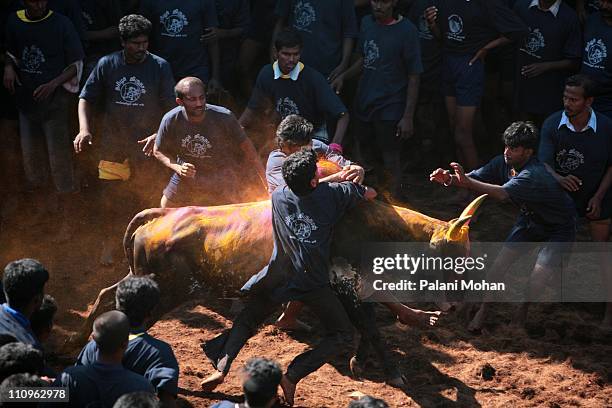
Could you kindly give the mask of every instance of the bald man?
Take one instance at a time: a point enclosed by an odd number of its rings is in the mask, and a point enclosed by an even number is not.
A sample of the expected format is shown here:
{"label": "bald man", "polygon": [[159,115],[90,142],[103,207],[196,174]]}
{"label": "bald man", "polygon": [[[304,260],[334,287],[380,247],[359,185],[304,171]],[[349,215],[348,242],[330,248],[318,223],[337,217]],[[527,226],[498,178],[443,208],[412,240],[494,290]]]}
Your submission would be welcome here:
{"label": "bald man", "polygon": [[179,81],[175,87],[176,101],[179,106],[166,113],[162,120],[158,131],[154,149],[155,157],[174,172],[161,198],[161,208],[194,205],[217,205],[242,202],[252,200],[245,192],[245,186],[262,191],[265,195],[265,173],[252,142],[248,138],[232,113],[224,107],[206,104],[205,85],[199,78],[188,77]]}
{"label": "bald man", "polygon": [[153,387],[149,381],[142,376],[128,370],[122,366],[122,359],[128,344],[130,326],[128,317],[124,313],[115,310],[100,315],[94,322],[92,336],[98,347],[99,353],[97,361],[89,365],[69,367],[56,378],[53,386],[62,387],[68,387],[70,399],[68,404],[60,405],[64,407],[73,407],[98,406],[111,407],[118,398],[125,394],[140,391],[154,393]]}

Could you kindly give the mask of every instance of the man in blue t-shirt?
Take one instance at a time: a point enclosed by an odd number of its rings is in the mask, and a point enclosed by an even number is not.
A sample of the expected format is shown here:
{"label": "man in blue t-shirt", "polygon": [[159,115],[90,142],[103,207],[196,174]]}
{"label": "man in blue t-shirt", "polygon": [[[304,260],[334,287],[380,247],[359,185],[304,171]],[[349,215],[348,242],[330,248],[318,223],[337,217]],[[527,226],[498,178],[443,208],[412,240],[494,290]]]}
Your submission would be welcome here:
{"label": "man in blue t-shirt", "polygon": [[[87,80],[80,94],[79,107],[79,132],[73,142],[75,151],[78,155],[94,142],[99,144],[98,176],[101,185],[99,202],[104,219],[124,219],[143,208],[151,207],[153,194],[157,195],[159,187],[155,185],[155,178],[161,179],[162,175],[157,162],[149,158],[159,121],[165,112],[175,106],[173,87],[174,82],[170,66],[165,60],[147,51],[151,24],[144,16],[130,15],[122,18],[118,24],[123,50],[112,53],[101,58]],[[113,247],[103,240],[100,262],[105,265],[113,263]],[[105,222],[106,236],[118,236],[124,232],[107,230],[114,227]],[[96,126],[95,119],[100,117],[104,122]],[[96,128],[100,132],[94,140],[93,132]],[[145,145],[146,156],[142,151],[141,144]],[[95,114],[101,106],[101,116]]]}
{"label": "man in blue t-shirt", "polygon": [[460,159],[472,170],[479,165],[478,154],[472,135],[475,115],[483,94],[485,81],[484,60],[488,52],[496,48],[518,40],[526,33],[527,28],[503,0],[435,0],[434,5],[426,9],[425,15],[431,31],[443,42],[442,86],[445,98],[450,125],[453,132]]}
{"label": "man in blue t-shirt", "polygon": [[69,403],[49,403],[49,407],[70,407],[79,408],[91,406],[111,408],[119,397],[125,394],[141,391],[153,393],[154,389],[148,379],[127,369],[122,366],[123,357],[128,344],[130,326],[128,317],[124,313],[115,310],[102,314],[94,321],[92,337],[99,350],[98,359],[90,365],[68,367],[56,378],[53,384],[54,387],[67,387],[69,391]]}
{"label": "man in blue t-shirt", "polygon": [[44,188],[50,171],[62,209],[62,225],[58,234],[58,239],[68,239],[68,205],[75,199],[70,195],[76,190],[69,130],[69,110],[71,106],[71,94],[78,91],[79,74],[82,69],[83,51],[80,40],[72,23],[64,16],[48,9],[46,1],[25,0],[24,4],[26,8],[10,15],[6,25],[6,46],[7,56],[4,68],[4,86],[12,93],[16,94],[16,102],[19,113],[19,119],[22,155],[26,178],[31,189],[35,190]]}
{"label": "man in blue t-shirt", "polygon": [[216,34],[218,23],[214,0],[142,0],[140,4],[140,13],[149,19],[153,25],[151,40],[153,51],[168,61],[171,65],[176,81],[188,76],[195,76],[208,85],[209,92],[220,88],[219,51],[219,44]]}
{"label": "man in blue t-shirt", "polygon": [[345,348],[352,341],[352,327],[344,308],[330,287],[329,276],[329,261],[331,240],[334,227],[346,211],[365,199],[374,199],[376,191],[353,183],[320,183],[316,170],[317,155],[309,148],[290,155],[284,162],[282,171],[287,186],[277,189],[272,195],[272,218],[274,241],[274,249],[268,267],[252,277],[242,289],[250,293],[245,307],[235,320],[231,330],[205,343],[203,349],[215,368],[215,372],[202,382],[202,387],[209,391],[222,383],[232,363],[246,342],[255,332],[259,325],[285,301],[300,300],[318,317],[325,331],[321,343],[311,350],[296,357],[289,366],[281,384],[288,405],[293,404],[296,385],[302,378],[315,371]]}
{"label": "man in blue t-shirt", "polygon": [[163,164],[174,172],[164,191],[161,200],[161,208],[190,205],[219,205],[245,202],[251,200],[260,199],[265,177],[264,171],[253,145],[231,112],[226,108],[206,103],[205,86],[199,78],[187,77],[178,82],[175,88],[177,107],[166,113],[160,123],[153,154]]}
{"label": "man in blue t-shirt", "polygon": [[[588,218],[591,236],[593,242],[607,242],[610,238],[610,228],[612,212],[612,119],[592,109],[596,86],[589,78],[583,75],[576,75],[567,79],[563,98],[564,110],[551,115],[542,126],[539,157],[562,187],[568,192],[574,201],[579,216]],[[603,283],[607,285],[608,293],[612,296],[612,260],[607,253],[602,253],[601,263]],[[608,303],[604,319],[604,325],[612,325],[612,303]]]}
{"label": "man in blue t-shirt", "polygon": [[[167,407],[175,406],[178,389],[179,366],[171,346],[165,342],[155,338],[148,334],[145,328],[150,326],[155,322],[151,320],[160,299],[160,290],[155,281],[148,277],[131,277],[119,282],[115,297],[117,310],[125,313],[129,320],[130,326],[130,332],[128,345],[122,360],[123,366],[129,370],[141,375],[148,379],[155,388],[160,401]],[[96,342],[92,339],[81,351],[77,359],[76,365],[92,365],[99,359],[99,348]]]}
{"label": "man in blue t-shirt", "polygon": [[590,15],[585,24],[584,31],[584,46],[581,73],[589,76],[596,84],[597,93],[593,107],[597,112],[612,118],[612,4],[612,0],[600,0],[600,11]]}
{"label": "man in blue t-shirt", "polygon": [[418,97],[419,75],[423,70],[421,59],[417,29],[410,21],[396,14],[394,8],[396,2],[388,1],[372,2],[372,14],[363,18],[359,42],[361,56],[352,67],[334,81],[333,85],[338,93],[344,80],[361,72],[355,103],[355,128],[361,152],[365,160],[374,166],[380,183],[395,197],[399,197],[401,182],[401,141],[414,136],[414,114]]}
{"label": "man in blue t-shirt", "polygon": [[275,111],[274,119],[275,125],[288,115],[293,114],[302,116],[314,125],[315,129],[313,137],[327,143],[331,141],[327,133],[326,120],[337,120],[333,142],[339,145],[343,138],[349,121],[348,111],[326,80],[320,73],[300,61],[303,44],[301,37],[296,31],[287,29],[280,32],[275,39],[275,45],[277,61],[262,68],[258,75],[254,89],[247,106],[240,119],[240,123],[245,129],[255,125],[256,117],[269,109]]}
{"label": "man in blue t-shirt", "polygon": [[[503,136],[505,147],[503,156],[498,156],[484,166],[466,174],[459,163],[450,163],[455,173],[439,168],[430,175],[430,180],[446,186],[452,185],[471,190],[479,194],[487,194],[498,200],[510,200],[520,208],[521,214],[506,239],[506,243],[521,242],[544,242],[531,275],[528,298],[532,300],[542,293],[547,286],[547,281],[561,264],[563,252],[567,252],[575,238],[576,218],[574,205],[571,199],[534,154],[537,144],[537,130],[534,125],[528,122],[515,122],[506,129]],[[508,245],[501,250],[486,279],[493,282],[501,280],[512,263],[523,254]],[[482,329],[489,307],[490,298],[485,298],[478,311],[467,328],[473,332]],[[515,324],[523,324],[526,317],[528,305],[526,302],[516,315]]]}
{"label": "man in blue t-shirt", "polygon": [[566,4],[560,1],[552,0],[519,0],[514,7],[514,11],[525,23],[529,29],[529,33],[518,47],[516,70],[515,102],[517,111],[540,127],[546,118],[561,107],[564,79],[573,71],[577,71],[582,53],[581,28],[577,14]]}
{"label": "man in blue t-shirt", "polygon": [[6,302],[0,306],[0,334],[9,334],[13,336],[20,342],[42,349],[39,339],[34,334],[29,320],[33,313],[40,308],[44,295],[44,287],[49,278],[49,273],[40,262],[33,259],[21,259],[9,263],[5,268],[2,281]]}
{"label": "man in blue t-shirt", "polygon": [[302,37],[304,45],[302,51],[301,60],[308,66],[313,68],[331,81],[347,69],[358,33],[354,1],[350,0],[278,0],[275,13],[278,17],[274,33],[279,33],[282,28],[289,26],[298,31]]}

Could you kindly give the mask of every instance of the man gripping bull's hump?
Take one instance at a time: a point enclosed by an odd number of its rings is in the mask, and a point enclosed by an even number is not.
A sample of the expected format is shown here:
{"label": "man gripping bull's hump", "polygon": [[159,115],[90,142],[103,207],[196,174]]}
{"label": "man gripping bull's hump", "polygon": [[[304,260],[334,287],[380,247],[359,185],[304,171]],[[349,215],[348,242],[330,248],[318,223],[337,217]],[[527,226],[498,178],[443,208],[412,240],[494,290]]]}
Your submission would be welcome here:
{"label": "man gripping bull's hump", "polygon": [[281,383],[286,400],[292,406],[296,387],[299,381],[322,366],[341,351],[352,339],[352,326],[342,305],[330,287],[329,276],[329,264],[331,237],[335,225],[346,211],[360,202],[373,199],[377,194],[373,189],[349,182],[339,183],[320,183],[317,173],[317,155],[310,149],[304,149],[289,156],[282,165],[282,173],[287,185],[276,189],[272,195],[272,220],[274,240],[274,249],[268,266],[250,279],[242,289],[250,294],[244,308],[237,317],[231,329],[204,344],[203,349],[217,371],[201,382],[203,389],[209,391],[222,383],[230,368],[231,363],[249,338],[255,334],[257,327],[285,301],[300,300],[319,318],[324,329],[323,339],[315,348],[299,355],[290,364]]}
{"label": "man gripping bull's hump", "polygon": [[[242,202],[254,197],[245,197],[246,186],[254,186],[254,193],[259,189],[263,190],[264,171],[253,145],[229,110],[223,107],[206,103],[205,85],[199,78],[187,77],[179,81],[175,87],[177,107],[164,114],[158,131],[154,149],[155,157],[174,172],[167,186],[164,190],[160,205],[162,208],[192,205],[217,205]],[[241,189],[234,188],[238,184],[243,185]],[[255,174],[244,169],[254,170]],[[256,198],[263,198],[261,194]]]}

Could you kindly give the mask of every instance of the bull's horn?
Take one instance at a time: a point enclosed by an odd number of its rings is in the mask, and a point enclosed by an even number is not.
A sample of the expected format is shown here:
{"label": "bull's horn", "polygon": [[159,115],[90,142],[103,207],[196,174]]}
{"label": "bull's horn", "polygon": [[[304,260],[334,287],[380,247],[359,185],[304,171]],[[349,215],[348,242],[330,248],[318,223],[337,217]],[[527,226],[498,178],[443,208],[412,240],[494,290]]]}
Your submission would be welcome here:
{"label": "bull's horn", "polygon": [[450,222],[448,230],[445,237],[447,241],[455,241],[457,238],[462,227],[463,226],[468,223],[472,216],[473,215],[466,215],[468,216],[463,216],[457,219]]}
{"label": "bull's horn", "polygon": [[487,196],[487,194],[483,194],[472,201],[463,211],[459,217],[459,219],[460,219],[466,216],[471,216],[475,214],[475,213],[478,209]]}

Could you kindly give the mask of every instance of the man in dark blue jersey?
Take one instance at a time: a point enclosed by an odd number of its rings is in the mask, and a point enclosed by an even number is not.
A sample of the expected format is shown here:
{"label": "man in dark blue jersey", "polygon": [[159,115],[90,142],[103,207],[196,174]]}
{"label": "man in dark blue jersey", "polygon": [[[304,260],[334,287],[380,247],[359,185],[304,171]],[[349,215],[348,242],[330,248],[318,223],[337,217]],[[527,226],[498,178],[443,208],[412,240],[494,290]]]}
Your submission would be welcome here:
{"label": "man in dark blue jersey", "polygon": [[[534,155],[537,144],[537,130],[534,125],[528,122],[515,122],[506,129],[503,138],[505,146],[504,154],[496,157],[484,166],[466,174],[459,163],[451,163],[454,173],[439,168],[429,176],[432,181],[448,186],[452,185],[490,196],[501,201],[510,200],[520,207],[521,214],[506,239],[506,243],[521,242],[543,242],[530,280],[529,299],[535,299],[546,287],[547,280],[561,264],[563,252],[568,250],[575,238],[576,217],[574,203],[545,167]],[[496,259],[487,278],[492,281],[501,280],[508,269],[521,254],[509,245],[504,247]],[[477,331],[482,328],[488,311],[490,298],[485,299],[468,327],[472,331]],[[524,303],[515,316],[514,324],[521,325],[525,322],[528,304]]]}
{"label": "man in dark blue jersey", "polygon": [[[130,326],[129,341],[122,362],[124,367],[147,378],[155,388],[160,401],[167,407],[175,407],[178,388],[179,366],[171,346],[165,342],[148,334],[145,328],[155,323],[151,319],[160,300],[160,291],[158,286],[150,277],[131,277],[120,282],[115,295],[117,310],[125,313],[129,320]],[[87,365],[94,364],[99,358],[99,348],[96,342],[92,339],[81,351],[77,359],[76,365]]]}

